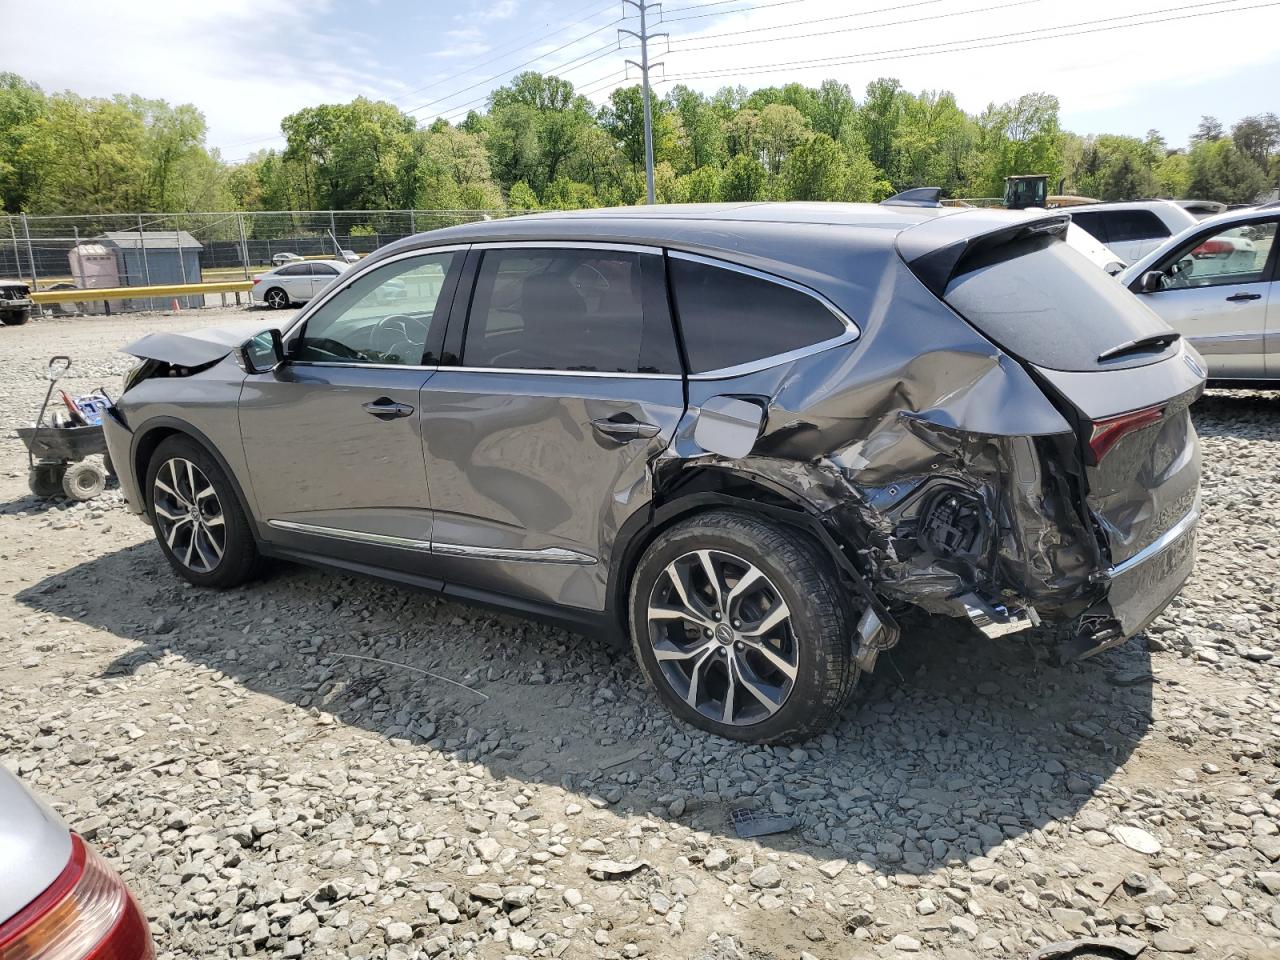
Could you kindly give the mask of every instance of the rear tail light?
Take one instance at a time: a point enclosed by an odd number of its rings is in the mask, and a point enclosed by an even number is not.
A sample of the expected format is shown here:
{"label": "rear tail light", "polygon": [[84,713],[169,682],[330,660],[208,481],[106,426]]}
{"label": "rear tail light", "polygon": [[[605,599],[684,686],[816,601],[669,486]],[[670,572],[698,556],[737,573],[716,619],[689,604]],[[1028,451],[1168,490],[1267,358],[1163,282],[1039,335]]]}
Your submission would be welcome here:
{"label": "rear tail light", "polygon": [[1166,406],[1164,403],[1123,414],[1093,421],[1088,443],[1091,464],[1097,465],[1112,448],[1127,434],[1157,422],[1163,418]]}
{"label": "rear tail light", "polygon": [[261,278],[260,277],[256,277],[252,279],[252,283],[255,285],[259,284],[261,282]]}
{"label": "rear tail light", "polygon": [[125,885],[109,866],[78,837],[72,835],[72,856],[61,874],[37,899],[0,926],[0,960],[154,960],[154,950],[145,920]]}
{"label": "rear tail light", "polygon": [[1232,252],[1234,248],[1229,242],[1222,240],[1210,239],[1201,244],[1192,251],[1193,256],[1201,257],[1228,254]]}

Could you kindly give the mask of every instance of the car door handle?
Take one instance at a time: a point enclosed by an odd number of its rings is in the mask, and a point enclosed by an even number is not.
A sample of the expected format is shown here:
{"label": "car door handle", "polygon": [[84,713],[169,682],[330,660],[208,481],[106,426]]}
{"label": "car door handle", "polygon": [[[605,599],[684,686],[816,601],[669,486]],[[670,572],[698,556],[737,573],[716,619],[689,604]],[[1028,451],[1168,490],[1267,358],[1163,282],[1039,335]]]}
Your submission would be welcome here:
{"label": "car door handle", "polygon": [[1243,302],[1261,299],[1261,294],[1257,293],[1236,293],[1226,298],[1226,302]]}
{"label": "car door handle", "polygon": [[661,428],[654,424],[632,420],[618,420],[607,418],[591,420],[592,427],[599,433],[621,443],[625,443],[638,438],[651,438],[657,436]]}
{"label": "car door handle", "polygon": [[385,397],[362,404],[362,408],[368,413],[384,421],[388,421],[409,416],[414,412],[414,406],[397,402]]}

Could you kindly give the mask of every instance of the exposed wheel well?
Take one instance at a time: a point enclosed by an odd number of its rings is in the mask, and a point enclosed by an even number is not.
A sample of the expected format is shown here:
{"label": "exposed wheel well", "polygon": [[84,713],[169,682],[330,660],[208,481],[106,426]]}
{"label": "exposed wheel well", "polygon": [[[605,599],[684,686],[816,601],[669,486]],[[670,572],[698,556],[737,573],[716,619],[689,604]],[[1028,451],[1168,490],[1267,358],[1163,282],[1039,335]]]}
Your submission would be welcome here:
{"label": "exposed wheel well", "polygon": [[702,468],[686,472],[656,499],[651,512],[640,516],[622,527],[614,554],[620,559],[613,564],[609,589],[609,610],[624,636],[627,629],[628,594],[632,577],[645,551],[665,529],[696,514],[717,510],[738,509],[757,514],[766,513],[806,534],[826,556],[832,551],[813,530],[819,522],[813,513],[787,492],[766,480],[714,468]]}
{"label": "exposed wheel well", "polygon": [[156,427],[139,437],[134,446],[134,475],[146,510],[150,513],[150,498],[145,488],[145,480],[150,461],[159,445],[168,437],[179,434],[186,435],[176,428],[166,427]]}

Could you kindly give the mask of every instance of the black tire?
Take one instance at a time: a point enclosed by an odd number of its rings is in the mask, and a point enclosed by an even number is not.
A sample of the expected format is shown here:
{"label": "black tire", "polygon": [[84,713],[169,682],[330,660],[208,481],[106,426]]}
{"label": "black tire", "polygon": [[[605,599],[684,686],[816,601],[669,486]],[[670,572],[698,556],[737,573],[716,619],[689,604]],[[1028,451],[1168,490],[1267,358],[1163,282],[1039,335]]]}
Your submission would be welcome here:
{"label": "black tire", "polygon": [[[143,493],[148,513],[160,547],[177,574],[197,586],[221,589],[237,586],[253,578],[258,572],[260,559],[249,523],[230,481],[213,456],[200,444],[186,436],[176,435],[166,439],[158,446],[147,465]],[[157,495],[166,496],[157,485],[157,479],[165,470],[165,485],[172,487],[174,474],[168,472],[171,461],[180,476],[186,472],[176,464],[189,462],[212,488],[221,522],[218,526],[223,534],[220,555],[210,546],[207,532],[199,542],[201,556],[207,555],[210,561],[207,570],[186,562],[192,551],[178,552],[188,540],[176,536],[172,545],[164,531],[164,521],[158,516]],[[206,503],[192,495],[192,487],[177,487],[189,500]],[[189,536],[195,539],[194,529]]]}
{"label": "black tire", "polygon": [[69,499],[77,501],[88,501],[100,496],[105,489],[106,473],[103,468],[92,462],[83,461],[68,465],[62,479],[62,490]]}
{"label": "black tire", "polygon": [[31,316],[31,312],[28,308],[16,311],[10,311],[0,314],[0,320],[4,325],[13,326],[23,325],[27,323]]}
{"label": "black tire", "polygon": [[[635,655],[650,685],[674,715],[710,733],[740,741],[781,744],[809,739],[835,722],[851,696],[860,674],[852,656],[853,633],[857,617],[832,561],[810,540],[796,529],[736,511],[713,511],[685,520],[662,532],[644,554],[632,579],[629,599],[630,629]],[[770,686],[759,681],[779,657],[761,660],[758,645],[763,641],[790,660],[791,675],[774,672],[782,699],[769,714],[753,720],[749,712],[728,722],[708,716],[728,702],[742,702],[743,693],[708,698],[699,710],[685,701],[693,683],[680,690],[673,685],[685,678],[669,673],[674,661],[684,671],[695,658],[684,652],[659,664],[655,643],[668,651],[698,648],[708,653],[695,659],[706,666],[699,685],[714,687],[715,671],[720,671],[722,685],[750,676],[756,690]],[[711,594],[704,592],[692,604],[713,611],[715,631],[695,627],[684,618],[650,621],[651,600],[656,610],[667,605],[675,585],[668,572],[700,551],[708,552],[720,563],[717,588],[727,603],[702,603]],[[731,583],[741,583],[749,566],[757,568],[766,606],[758,619],[763,624],[780,597],[788,617],[780,640],[746,640],[746,633],[729,630],[737,640],[719,638],[725,627],[748,629],[750,625],[735,618],[744,611],[745,598],[732,599]],[[744,672],[743,660],[754,656],[765,672]],[[733,563],[739,561],[739,578],[730,581]],[[684,584],[684,593],[699,589],[693,580]],[[667,630],[677,630],[675,645],[668,640]],[[757,708],[768,702],[755,697]],[[726,608],[722,618],[716,607]]]}
{"label": "black tire", "polygon": [[68,465],[61,463],[38,463],[29,468],[29,487],[33,495],[42,499],[50,499],[63,495],[62,479]]}
{"label": "black tire", "polygon": [[290,299],[287,293],[283,288],[277,287],[271,287],[264,293],[263,298],[265,304],[271,309],[284,309],[290,306]]}

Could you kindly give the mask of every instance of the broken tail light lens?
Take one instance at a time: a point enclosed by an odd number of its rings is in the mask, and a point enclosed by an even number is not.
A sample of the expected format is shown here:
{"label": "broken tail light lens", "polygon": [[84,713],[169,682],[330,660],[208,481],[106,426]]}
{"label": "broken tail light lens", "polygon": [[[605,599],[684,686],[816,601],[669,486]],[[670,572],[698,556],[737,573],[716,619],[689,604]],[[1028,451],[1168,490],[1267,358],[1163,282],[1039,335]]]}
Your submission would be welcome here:
{"label": "broken tail light lens", "polygon": [[124,883],[104,861],[73,834],[71,858],[59,877],[34,901],[0,926],[0,960],[154,960],[154,949],[146,922]]}
{"label": "broken tail light lens", "polygon": [[1115,445],[1125,436],[1137,430],[1157,422],[1163,418],[1166,407],[1164,403],[1126,413],[1093,421],[1088,443],[1091,465],[1097,465]]}

